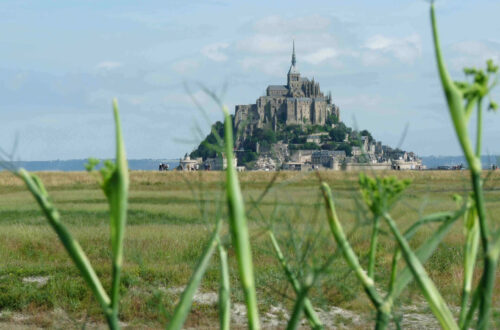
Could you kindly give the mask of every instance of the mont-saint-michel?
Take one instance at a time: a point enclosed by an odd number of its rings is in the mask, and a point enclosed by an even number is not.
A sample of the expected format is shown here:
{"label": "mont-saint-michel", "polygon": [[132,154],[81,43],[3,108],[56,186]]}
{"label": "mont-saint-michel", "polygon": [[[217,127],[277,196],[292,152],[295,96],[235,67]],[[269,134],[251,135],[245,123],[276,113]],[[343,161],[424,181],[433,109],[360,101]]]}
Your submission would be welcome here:
{"label": "mont-saint-michel", "polygon": [[[500,1],[439,1],[399,1],[17,1],[1,2],[3,45],[0,94],[0,329],[231,329],[500,329],[500,156],[500,123],[497,84],[500,80],[498,32]],[[408,123],[403,140],[399,132]]]}
{"label": "mont-saint-michel", "polygon": [[[290,66],[286,78],[286,85],[268,85],[265,96],[260,96],[254,104],[236,105],[233,120],[233,128],[236,135],[235,148],[237,166],[239,170],[265,170],[269,171],[280,170],[361,170],[365,169],[384,170],[419,170],[424,168],[421,160],[415,153],[393,148],[376,141],[368,130],[358,131],[346,126],[341,120],[341,108],[335,103],[331,91],[325,94],[321,89],[319,82],[302,76],[298,68],[294,42],[293,42]],[[228,165],[224,156],[209,146],[217,141],[214,134],[210,133],[195,150],[180,160],[178,170],[223,170]],[[217,121],[212,130],[222,135],[223,123]]]}

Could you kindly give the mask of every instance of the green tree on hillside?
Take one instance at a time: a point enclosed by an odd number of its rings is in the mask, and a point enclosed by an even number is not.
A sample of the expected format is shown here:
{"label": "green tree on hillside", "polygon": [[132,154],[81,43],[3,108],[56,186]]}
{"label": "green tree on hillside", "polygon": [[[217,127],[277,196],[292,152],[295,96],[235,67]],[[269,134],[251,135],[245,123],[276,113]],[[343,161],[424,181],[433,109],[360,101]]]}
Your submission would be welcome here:
{"label": "green tree on hillside", "polygon": [[204,160],[208,158],[215,158],[217,153],[217,147],[218,143],[217,139],[216,134],[221,138],[224,134],[224,126],[222,122],[218,121],[212,126],[211,131],[209,135],[201,142],[197,149],[190,153],[190,158],[195,158],[202,157]]}
{"label": "green tree on hillside", "polygon": [[322,150],[335,150],[337,146],[337,143],[332,142],[329,142],[322,144],[321,147]]}
{"label": "green tree on hillside", "polygon": [[345,138],[348,133],[347,127],[343,123],[339,123],[338,125],[329,132],[329,134],[331,138],[334,142],[343,142]]}
{"label": "green tree on hillside", "polygon": [[337,116],[333,114],[329,114],[326,119],[326,121],[325,121],[327,126],[331,127],[332,124],[337,124],[339,123],[338,118]]}
{"label": "green tree on hillside", "polygon": [[343,150],[345,151],[347,156],[351,156],[352,154],[352,146],[347,143],[343,142],[337,146],[336,150]]}

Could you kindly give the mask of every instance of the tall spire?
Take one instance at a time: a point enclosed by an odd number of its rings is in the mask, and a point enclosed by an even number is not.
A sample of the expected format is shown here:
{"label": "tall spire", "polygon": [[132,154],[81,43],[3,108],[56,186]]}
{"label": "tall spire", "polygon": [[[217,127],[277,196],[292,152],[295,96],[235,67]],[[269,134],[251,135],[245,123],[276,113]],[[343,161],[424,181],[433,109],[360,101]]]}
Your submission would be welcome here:
{"label": "tall spire", "polygon": [[[299,81],[300,74],[296,66],[295,46],[295,43],[293,39],[293,44],[292,59],[290,68],[288,72],[288,83],[290,86],[290,81],[294,81],[297,82]],[[293,76],[292,79],[290,79],[291,75]]]}

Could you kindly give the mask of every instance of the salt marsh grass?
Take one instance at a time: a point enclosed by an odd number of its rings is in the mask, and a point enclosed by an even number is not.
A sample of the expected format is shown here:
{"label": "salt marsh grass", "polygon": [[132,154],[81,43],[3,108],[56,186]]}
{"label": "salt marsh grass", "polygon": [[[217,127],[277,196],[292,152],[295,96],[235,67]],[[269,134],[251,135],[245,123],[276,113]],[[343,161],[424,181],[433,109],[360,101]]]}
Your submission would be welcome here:
{"label": "salt marsh grass", "polygon": [[[162,290],[171,287],[184,287],[210,235],[211,229],[199,216],[197,195],[193,195],[183,177],[195,184],[199,177],[196,173],[147,173],[148,180],[140,179],[145,173],[133,171],[129,174],[131,183],[127,233],[124,244],[124,255],[121,320],[130,325],[147,325],[159,328],[169,320],[168,315],[162,317],[160,302],[169,314],[174,310],[177,296]],[[3,246],[0,250],[2,291],[0,301],[2,308],[26,315],[47,315],[32,321],[41,325],[57,326],[61,320],[52,317],[52,311],[62,309],[71,316],[73,325],[104,321],[89,292],[30,195],[24,190],[18,190],[20,182],[4,171],[0,176],[0,240]],[[105,284],[109,275],[109,228],[105,200],[94,178],[80,186],[72,183],[90,175],[83,172],[68,173],[37,173],[44,182],[47,175],[56,179],[47,188],[68,227],[83,247]],[[430,213],[455,208],[455,203],[450,196],[458,191],[465,194],[469,177],[466,172],[428,171],[424,172],[397,172],[398,178],[411,178],[413,182],[392,212],[403,231],[423,213]],[[252,211],[248,218],[253,250],[258,297],[263,297],[260,303],[263,312],[278,304],[291,308],[293,292],[274,254],[270,240],[263,230],[260,217]],[[303,176],[287,171],[276,179],[276,189],[264,197],[260,208],[265,216],[272,216],[275,200],[284,204],[283,213],[294,225],[298,233],[305,232],[311,219],[307,216],[318,202],[319,191],[317,178],[313,173]],[[341,258],[331,265],[338,270],[309,293],[315,308],[338,306],[363,316],[367,326],[372,316],[370,306],[357,283],[344,275],[350,271]],[[461,224],[457,223],[425,266],[445,298],[450,301],[459,301],[462,276],[462,248],[464,241]],[[321,175],[335,190],[339,216],[346,231],[350,231],[355,223],[355,204],[351,198],[358,195],[358,173],[340,173],[326,172]],[[272,173],[240,173],[244,201],[249,204],[260,195],[272,177]],[[384,235],[379,240],[376,269],[377,277],[382,281],[388,277],[395,242]],[[217,325],[217,307],[195,303],[185,326]],[[485,192],[487,207],[493,218],[500,213],[500,172],[495,172],[489,177]],[[370,228],[362,225],[349,239],[356,252],[365,257],[369,247]],[[201,284],[201,292],[218,292],[219,270],[217,253]],[[206,199],[211,200],[220,194],[224,180],[219,173],[207,172],[202,174],[204,182],[212,183],[205,188]],[[232,303],[242,303],[242,292],[238,286],[233,251],[228,249]],[[401,297],[401,306],[424,303],[414,284]],[[50,276],[47,285],[39,288],[21,281],[27,276]],[[434,226],[424,228],[414,238],[411,244],[420,245],[434,230]],[[280,231],[278,235],[284,255],[293,256],[293,248],[284,241],[286,231]],[[500,308],[500,293],[495,289],[493,305]],[[301,218],[289,205],[300,203]],[[162,189],[152,189],[147,182],[156,182]],[[318,220],[326,222],[325,215],[321,212]],[[493,321],[497,322],[499,315],[493,315]],[[227,227],[223,226],[222,233],[227,233]],[[324,254],[330,253],[325,246]],[[215,209],[208,214],[217,214]],[[500,286],[500,275],[496,283]]]}
{"label": "salt marsh grass", "polygon": [[[220,145],[212,146],[227,157],[229,166],[225,172],[174,173],[128,172],[116,101],[114,107],[116,131],[116,162],[105,162],[98,176],[79,173],[29,173],[21,169],[12,169],[17,179],[0,172],[0,242],[0,309],[28,314],[65,311],[78,327],[91,322],[106,322],[110,328],[168,325],[168,329],[180,329],[185,326],[230,328],[230,323],[258,330],[274,309],[286,315],[280,325],[289,329],[298,329],[304,316],[314,330],[332,326],[320,318],[322,310],[336,305],[348,308],[357,315],[355,328],[374,323],[377,330],[404,324],[407,311],[419,307],[434,315],[437,324],[446,329],[469,329],[474,322],[481,329],[499,325],[498,260],[500,253],[500,232],[497,228],[500,205],[500,173],[481,171],[482,101],[494,86],[498,67],[489,61],[486,70],[465,69],[469,82],[451,82],[440,51],[434,9],[431,3],[432,25],[439,73],[454,126],[470,170],[459,172],[437,172],[359,173],[332,172],[302,173],[237,173],[233,163],[233,136],[231,118],[216,96],[207,91],[225,111],[224,137],[215,136]],[[474,149],[466,126],[471,113],[477,104],[477,134]],[[195,299],[198,290],[220,293],[217,299]],[[230,306],[247,311],[238,320]],[[90,158],[87,170],[91,172],[98,162]],[[43,319],[43,326],[62,326]],[[495,110],[497,105],[491,100],[488,109]],[[22,188],[27,187],[38,206]]]}

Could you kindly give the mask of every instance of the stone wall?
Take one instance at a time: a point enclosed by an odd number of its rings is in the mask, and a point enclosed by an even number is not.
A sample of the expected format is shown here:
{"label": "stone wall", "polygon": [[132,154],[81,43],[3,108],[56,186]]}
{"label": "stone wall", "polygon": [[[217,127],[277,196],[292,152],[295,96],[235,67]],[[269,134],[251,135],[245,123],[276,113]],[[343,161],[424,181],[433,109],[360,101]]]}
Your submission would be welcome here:
{"label": "stone wall", "polygon": [[345,170],[350,171],[362,171],[381,170],[389,170],[393,169],[391,163],[349,163],[345,164]]}

